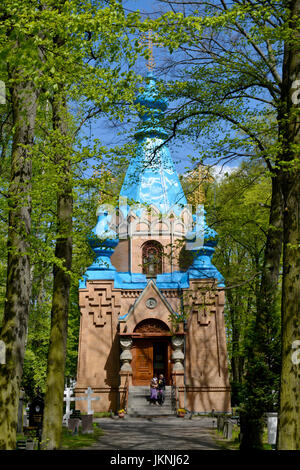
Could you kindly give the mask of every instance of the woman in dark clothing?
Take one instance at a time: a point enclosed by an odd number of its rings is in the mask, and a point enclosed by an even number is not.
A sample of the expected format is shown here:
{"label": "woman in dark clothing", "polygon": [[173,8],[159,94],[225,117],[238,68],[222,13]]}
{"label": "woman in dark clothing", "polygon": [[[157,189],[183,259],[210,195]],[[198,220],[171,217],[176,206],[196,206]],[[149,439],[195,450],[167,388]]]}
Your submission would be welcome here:
{"label": "woman in dark clothing", "polygon": [[164,377],[163,374],[161,374],[159,375],[158,386],[158,402],[161,406],[164,402],[165,398],[165,388],[166,382]]}

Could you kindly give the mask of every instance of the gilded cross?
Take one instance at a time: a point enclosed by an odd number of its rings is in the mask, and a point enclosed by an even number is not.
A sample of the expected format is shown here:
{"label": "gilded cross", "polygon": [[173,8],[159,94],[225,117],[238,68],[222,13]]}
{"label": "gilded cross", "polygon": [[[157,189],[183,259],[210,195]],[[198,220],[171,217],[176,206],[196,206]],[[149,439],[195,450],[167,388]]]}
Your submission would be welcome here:
{"label": "gilded cross", "polygon": [[154,64],[153,50],[153,46],[158,46],[159,42],[157,41],[158,35],[152,32],[154,31],[150,30],[149,29],[148,33],[142,35],[140,43],[142,45],[147,45],[148,50],[149,54],[147,65],[148,71],[151,72],[154,68],[155,62]]}
{"label": "gilded cross", "polygon": [[203,181],[212,182],[213,178],[210,174],[209,169],[202,164],[200,163],[191,173],[190,178],[192,182],[196,179],[198,180],[197,183],[197,187],[196,187],[193,195],[194,197],[194,202],[196,205],[200,204],[204,204],[205,200],[205,194],[203,186]]}

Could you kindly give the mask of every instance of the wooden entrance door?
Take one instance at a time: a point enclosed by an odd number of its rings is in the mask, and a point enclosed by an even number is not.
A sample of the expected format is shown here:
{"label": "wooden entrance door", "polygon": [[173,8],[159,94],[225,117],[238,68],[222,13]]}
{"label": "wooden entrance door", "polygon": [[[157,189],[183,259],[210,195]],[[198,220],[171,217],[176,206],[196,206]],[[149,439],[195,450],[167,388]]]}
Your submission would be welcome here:
{"label": "wooden entrance door", "polygon": [[134,370],[133,385],[149,385],[151,380],[153,376],[153,346],[151,340],[138,340],[135,344]]}
{"label": "wooden entrance door", "polygon": [[149,385],[154,373],[158,374],[163,373],[166,379],[166,383],[169,384],[171,377],[171,348],[170,341],[165,339],[151,338],[144,338],[142,339],[134,339],[132,352],[133,352],[132,368],[133,372],[133,385]]}

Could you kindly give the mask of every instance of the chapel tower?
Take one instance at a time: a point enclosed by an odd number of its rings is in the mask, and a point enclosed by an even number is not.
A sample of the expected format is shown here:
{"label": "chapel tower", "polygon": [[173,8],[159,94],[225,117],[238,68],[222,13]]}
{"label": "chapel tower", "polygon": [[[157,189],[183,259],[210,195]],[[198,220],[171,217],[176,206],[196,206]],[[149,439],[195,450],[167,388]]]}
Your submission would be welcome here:
{"label": "chapel tower", "polygon": [[[106,205],[98,207],[98,221],[88,241],[95,254],[95,261],[87,270],[79,287],[79,302],[81,315],[76,394],[81,395],[89,385],[101,399],[95,403],[95,411],[116,410],[127,384],[133,387],[148,385],[154,373],[164,373],[168,385],[175,387],[179,393],[180,405],[196,412],[216,410],[228,411],[230,407],[230,391],[228,373],[225,328],[223,312],[225,299],[223,278],[211,261],[216,243],[216,232],[207,226],[203,206],[199,206],[197,213],[193,214],[185,196],[168,148],[165,142],[168,135],[158,122],[159,115],[167,109],[167,102],[158,94],[155,77],[149,74],[145,91],[137,100],[141,110],[141,126],[134,136],[137,142],[136,156],[131,160],[122,186],[118,211],[113,213]],[[182,263],[184,249],[192,255],[189,266]]]}

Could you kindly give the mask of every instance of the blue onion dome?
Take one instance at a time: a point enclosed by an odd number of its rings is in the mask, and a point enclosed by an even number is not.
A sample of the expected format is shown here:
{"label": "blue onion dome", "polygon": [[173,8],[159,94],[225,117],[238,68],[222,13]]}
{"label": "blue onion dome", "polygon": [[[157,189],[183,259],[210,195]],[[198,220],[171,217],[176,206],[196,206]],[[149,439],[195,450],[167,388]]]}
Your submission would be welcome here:
{"label": "blue onion dome", "polygon": [[186,234],[186,238],[191,241],[196,239],[203,240],[203,247],[208,246],[213,247],[217,245],[217,232],[212,228],[207,225],[206,218],[206,214],[207,212],[204,208],[202,211],[202,216],[199,214],[193,214],[193,221],[194,225],[193,229]]}
{"label": "blue onion dome", "polygon": [[[142,105],[143,110],[140,114],[140,118],[144,122],[154,117],[157,117],[163,112],[167,109],[168,105],[166,98],[162,97],[159,92],[156,85],[157,78],[151,73],[149,73],[147,77],[147,85],[145,91],[136,98],[135,103]],[[152,110],[148,114],[146,109]]]}
{"label": "blue onion dome", "polygon": [[93,248],[97,247],[101,245],[105,247],[110,248],[114,247],[118,242],[116,232],[111,229],[109,225],[112,216],[109,214],[109,210],[104,205],[98,207],[97,213],[98,217],[96,225],[88,237],[88,241],[91,247]]}
{"label": "blue onion dome", "polygon": [[147,85],[145,91],[139,95],[135,101],[135,103],[140,105],[141,109],[139,113],[139,116],[143,124],[140,130],[135,133],[135,138],[137,139],[145,137],[155,137],[166,138],[168,134],[159,124],[159,116],[167,109],[168,105],[166,98],[162,97],[156,85],[156,78],[150,73],[147,77]]}

